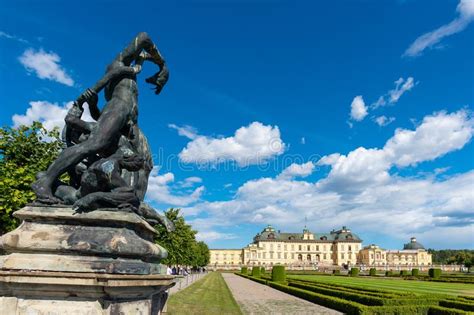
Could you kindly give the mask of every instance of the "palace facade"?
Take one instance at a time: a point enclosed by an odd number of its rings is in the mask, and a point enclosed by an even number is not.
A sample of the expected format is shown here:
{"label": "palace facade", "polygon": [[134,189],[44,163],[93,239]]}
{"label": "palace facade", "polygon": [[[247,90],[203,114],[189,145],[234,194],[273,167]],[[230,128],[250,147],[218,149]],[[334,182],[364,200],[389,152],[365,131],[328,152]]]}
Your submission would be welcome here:
{"label": "palace facade", "polygon": [[374,244],[362,247],[362,240],[348,228],[344,226],[338,230],[333,230],[328,233],[314,233],[305,227],[302,233],[290,233],[282,232],[269,225],[253,238],[253,242],[241,249],[210,249],[210,267],[230,269],[242,266],[272,266],[278,264],[284,265],[290,268],[312,267],[349,266],[359,265],[380,267],[425,266],[430,266],[433,258],[415,238],[405,245],[403,250],[385,250]]}

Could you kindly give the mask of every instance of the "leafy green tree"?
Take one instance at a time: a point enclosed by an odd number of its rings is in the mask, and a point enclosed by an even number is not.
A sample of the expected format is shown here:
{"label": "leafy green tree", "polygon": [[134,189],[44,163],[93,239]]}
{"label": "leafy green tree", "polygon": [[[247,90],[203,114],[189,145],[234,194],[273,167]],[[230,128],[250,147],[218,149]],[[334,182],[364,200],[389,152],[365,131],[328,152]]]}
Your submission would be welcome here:
{"label": "leafy green tree", "polygon": [[167,232],[163,226],[159,225],[155,226],[158,233],[156,238],[156,242],[168,250],[168,258],[162,261],[165,264],[176,265],[199,266],[204,266],[208,264],[210,257],[209,250],[206,244],[202,242],[197,242],[195,237],[197,232],[193,230],[191,226],[185,222],[184,217],[180,215],[180,209],[174,209],[172,208],[165,212],[165,216],[175,225],[175,231],[171,232]]}
{"label": "leafy green tree", "polygon": [[39,122],[35,122],[30,126],[21,126],[17,128],[5,127],[0,128],[0,235],[17,228],[19,222],[12,216],[13,212],[21,208],[35,199],[35,195],[31,189],[30,185],[35,179],[37,172],[46,170],[47,168],[57,156],[62,146],[59,136],[58,130],[48,131]]}

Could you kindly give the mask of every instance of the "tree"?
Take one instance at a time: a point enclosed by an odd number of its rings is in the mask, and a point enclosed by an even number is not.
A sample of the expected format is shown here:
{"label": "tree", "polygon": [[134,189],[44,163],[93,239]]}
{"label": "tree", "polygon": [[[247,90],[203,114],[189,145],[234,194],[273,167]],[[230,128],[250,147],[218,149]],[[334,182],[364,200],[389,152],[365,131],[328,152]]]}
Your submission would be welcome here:
{"label": "tree", "polygon": [[197,242],[195,237],[197,232],[189,225],[185,222],[184,217],[180,215],[180,209],[174,209],[172,208],[165,212],[165,216],[175,225],[175,231],[171,232],[167,232],[163,226],[160,225],[154,226],[158,233],[156,238],[156,242],[168,250],[168,258],[162,261],[164,264],[175,265],[200,266],[204,266],[208,264],[210,259],[210,254],[207,245],[203,242]]}
{"label": "tree", "polygon": [[62,146],[59,136],[58,130],[48,131],[39,122],[35,122],[30,126],[21,126],[17,128],[5,127],[0,128],[0,235],[17,228],[19,222],[12,216],[13,212],[21,208],[36,198],[30,186],[38,172],[46,170],[47,168],[57,156]]}

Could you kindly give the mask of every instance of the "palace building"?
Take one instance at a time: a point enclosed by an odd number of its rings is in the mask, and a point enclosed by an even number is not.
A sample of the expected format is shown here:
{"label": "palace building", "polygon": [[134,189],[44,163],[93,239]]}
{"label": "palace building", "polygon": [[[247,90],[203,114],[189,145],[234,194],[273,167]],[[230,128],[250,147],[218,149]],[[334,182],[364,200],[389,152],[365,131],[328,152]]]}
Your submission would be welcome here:
{"label": "palace building", "polygon": [[253,238],[253,242],[241,249],[210,249],[210,267],[231,269],[243,266],[266,266],[270,267],[277,264],[285,265],[289,268],[313,267],[348,266],[358,265],[380,267],[397,267],[430,266],[432,262],[432,257],[416,239],[412,238],[410,242],[404,245],[404,250],[385,250],[374,244],[362,247],[362,241],[358,236],[345,226],[338,230],[333,230],[328,233],[314,233],[305,227],[302,233],[290,233],[282,232],[269,225]]}

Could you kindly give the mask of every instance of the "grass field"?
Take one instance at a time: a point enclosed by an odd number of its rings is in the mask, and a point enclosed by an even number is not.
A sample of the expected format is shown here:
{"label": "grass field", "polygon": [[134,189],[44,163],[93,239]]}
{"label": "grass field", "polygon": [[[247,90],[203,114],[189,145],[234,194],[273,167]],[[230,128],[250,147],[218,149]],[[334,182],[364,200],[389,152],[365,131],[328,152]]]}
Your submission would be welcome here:
{"label": "grass field", "polygon": [[327,276],[311,275],[288,275],[288,278],[314,281],[324,283],[347,285],[363,288],[388,290],[426,294],[437,294],[460,295],[465,295],[474,296],[474,285],[470,284],[456,283],[447,283],[398,279],[388,278],[377,279],[364,277]]}
{"label": "grass field", "polygon": [[168,314],[174,315],[181,314],[212,314],[224,314],[235,315],[242,314],[238,305],[234,299],[225,282],[220,273],[216,272],[211,273],[187,288],[174,294],[169,298],[168,305]]}

